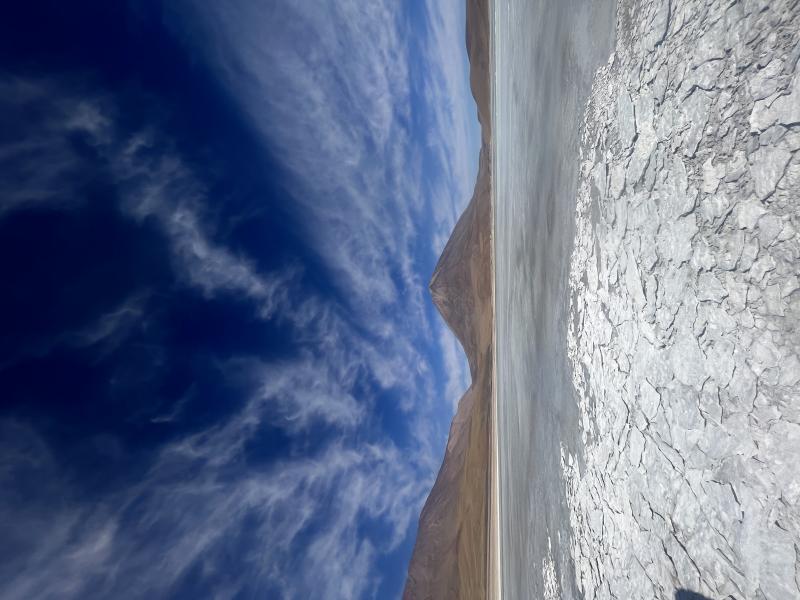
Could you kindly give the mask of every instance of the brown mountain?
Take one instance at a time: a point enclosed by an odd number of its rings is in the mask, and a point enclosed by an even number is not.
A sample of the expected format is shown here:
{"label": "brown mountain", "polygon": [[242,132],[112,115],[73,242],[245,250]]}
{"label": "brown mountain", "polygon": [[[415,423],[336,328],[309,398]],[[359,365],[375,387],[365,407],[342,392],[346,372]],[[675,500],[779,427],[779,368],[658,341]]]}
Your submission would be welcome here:
{"label": "brown mountain", "polygon": [[420,516],[418,535],[410,564],[403,599],[410,600],[483,599],[488,597],[490,477],[491,439],[493,322],[492,211],[491,52],[490,0],[467,0],[467,46],[471,69],[470,80],[482,130],[482,143],[477,181],[472,199],[457,224],[437,264],[430,283],[430,289],[434,303],[463,346],[469,362],[472,384],[460,401],[451,426],[443,464]]}

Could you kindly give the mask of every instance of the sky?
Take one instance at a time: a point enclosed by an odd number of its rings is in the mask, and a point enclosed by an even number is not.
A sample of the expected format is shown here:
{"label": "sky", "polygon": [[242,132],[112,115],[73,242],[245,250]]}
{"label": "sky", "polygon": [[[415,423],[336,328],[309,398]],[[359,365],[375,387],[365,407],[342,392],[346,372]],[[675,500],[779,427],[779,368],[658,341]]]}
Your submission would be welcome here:
{"label": "sky", "polygon": [[6,7],[0,23],[0,277],[0,525],[0,598],[397,598],[401,593],[420,511],[441,463],[450,420],[469,379],[464,355],[431,303],[426,287],[435,263],[474,186],[479,146],[476,109],[468,89],[463,0],[281,0],[82,2],[27,0]]}

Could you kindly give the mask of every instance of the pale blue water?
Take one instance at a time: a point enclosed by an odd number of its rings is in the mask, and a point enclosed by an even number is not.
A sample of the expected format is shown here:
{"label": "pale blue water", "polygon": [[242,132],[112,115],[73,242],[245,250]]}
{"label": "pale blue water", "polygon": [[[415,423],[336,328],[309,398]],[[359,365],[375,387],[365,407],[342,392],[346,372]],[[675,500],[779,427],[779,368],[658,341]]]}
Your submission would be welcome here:
{"label": "pale blue water", "polygon": [[562,598],[579,598],[569,554],[569,526],[559,462],[560,443],[574,451],[579,443],[577,413],[566,355],[569,260],[573,239],[579,129],[594,72],[607,61],[613,47],[615,12],[614,0],[548,0],[515,1],[495,0],[494,7],[496,212],[495,216],[498,431],[499,441],[501,574],[504,600],[543,598],[542,563],[550,536],[558,579],[563,582]]}

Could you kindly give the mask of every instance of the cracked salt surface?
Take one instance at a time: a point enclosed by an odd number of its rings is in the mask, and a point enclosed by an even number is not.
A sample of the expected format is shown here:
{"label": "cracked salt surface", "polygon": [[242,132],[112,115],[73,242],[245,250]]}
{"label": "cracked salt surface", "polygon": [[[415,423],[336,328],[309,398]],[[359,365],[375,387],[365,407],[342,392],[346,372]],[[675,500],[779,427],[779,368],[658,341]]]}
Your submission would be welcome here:
{"label": "cracked salt surface", "polygon": [[555,565],[552,552],[552,546],[550,537],[548,535],[547,544],[547,554],[542,561],[543,588],[544,596],[544,600],[560,600],[561,596],[561,592],[557,577]]}
{"label": "cracked salt surface", "polygon": [[616,53],[597,74],[584,121],[574,249],[571,262],[568,349],[579,406],[584,449],[578,458],[562,447],[561,465],[567,490],[576,576],[584,598],[674,598],[676,588],[687,588],[712,598],[800,599],[800,238],[800,2],[788,1],[619,0]]}

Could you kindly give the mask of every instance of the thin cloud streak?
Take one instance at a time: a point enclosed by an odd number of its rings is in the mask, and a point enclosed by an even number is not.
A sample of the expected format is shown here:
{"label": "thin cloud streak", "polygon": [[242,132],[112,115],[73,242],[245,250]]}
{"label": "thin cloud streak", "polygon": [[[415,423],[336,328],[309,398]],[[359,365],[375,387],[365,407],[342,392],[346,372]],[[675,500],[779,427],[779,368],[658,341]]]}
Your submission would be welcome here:
{"label": "thin cloud streak", "polygon": [[[137,485],[93,503],[82,502],[68,482],[60,480],[60,466],[34,431],[12,421],[0,421],[4,436],[0,483],[17,486],[21,468],[33,470],[45,487],[63,500],[55,506],[48,504],[18,505],[7,495],[0,504],[4,514],[12,516],[1,529],[8,539],[32,537],[38,541],[36,553],[8,559],[4,565],[2,591],[5,598],[136,597],[168,593],[196,564],[214,564],[232,545],[245,544],[246,554],[232,592],[248,591],[241,584],[278,584],[284,598],[340,597],[342,588],[359,597],[377,584],[371,567],[376,553],[392,550],[402,540],[414,514],[415,500],[422,486],[391,444],[351,449],[341,442],[334,442],[314,457],[285,461],[263,471],[239,469],[243,447],[257,434],[252,419],[254,412],[263,415],[264,405],[244,410],[224,426],[191,436],[165,448],[149,472]],[[392,533],[387,541],[363,538],[358,532],[361,515],[385,521]],[[299,540],[310,533],[313,541],[298,552]],[[210,593],[215,595],[214,579],[207,579]],[[256,531],[246,532],[247,523],[256,523]]]}
{"label": "thin cloud streak", "polygon": [[[176,155],[168,154],[153,154],[153,149],[159,146],[154,134],[139,134],[123,144],[121,149],[110,145],[103,148],[109,156],[117,182],[124,190],[124,206],[134,218],[141,221],[148,217],[155,217],[170,241],[175,259],[179,264],[178,273],[184,276],[189,283],[202,289],[208,297],[221,291],[241,295],[257,303],[261,318],[270,318],[279,307],[288,305],[287,289],[290,283],[297,275],[297,269],[287,269],[282,272],[265,276],[258,274],[247,258],[235,255],[223,247],[212,243],[205,234],[199,216],[205,197],[204,190]],[[96,146],[104,147],[101,140],[110,136],[109,131],[95,133]]]}

